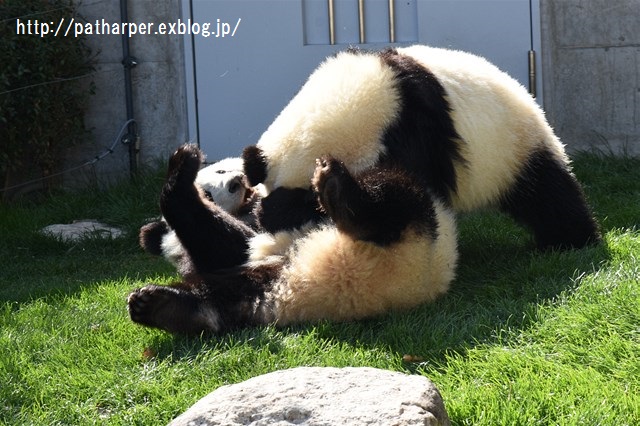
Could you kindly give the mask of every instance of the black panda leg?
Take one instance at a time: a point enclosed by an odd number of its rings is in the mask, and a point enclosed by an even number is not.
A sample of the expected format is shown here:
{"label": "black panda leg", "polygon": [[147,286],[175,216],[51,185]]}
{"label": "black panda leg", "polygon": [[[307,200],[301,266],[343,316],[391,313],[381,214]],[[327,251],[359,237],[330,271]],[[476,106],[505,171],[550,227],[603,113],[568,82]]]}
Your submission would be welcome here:
{"label": "black panda leg", "polygon": [[220,328],[220,320],[218,314],[192,292],[190,288],[183,284],[171,286],[161,286],[150,284],[131,293],[128,297],[128,309],[131,320],[142,325],[161,329],[172,333],[191,334],[198,334],[205,331],[217,332]]}
{"label": "black panda leg", "polygon": [[341,231],[352,236],[353,238],[385,245],[393,243],[400,239],[404,230],[411,225],[418,225],[423,230],[430,233],[435,237],[437,233],[437,223],[431,197],[415,180],[401,170],[382,167],[375,167],[356,177],[352,176],[342,162],[330,157],[324,157],[318,160],[312,184],[317,194],[321,207],[333,220]]}
{"label": "black panda leg", "polygon": [[173,229],[187,252],[195,268],[195,272],[204,273],[241,264],[247,260],[248,240],[255,233],[249,227],[216,205],[206,200],[193,183],[202,162],[202,154],[195,145],[182,145],[170,159],[167,179],[161,193],[160,205],[162,213],[169,226]]}
{"label": "black panda leg", "polygon": [[519,222],[531,228],[534,233],[539,249],[558,248],[579,248],[600,241],[598,226],[586,201],[582,188],[572,173],[549,152],[545,150],[532,155],[522,173],[518,177],[514,186],[504,198],[501,203],[502,210],[508,213]]}
{"label": "black panda leg", "polygon": [[273,308],[265,297],[282,270],[282,263],[272,262],[247,267],[243,266],[221,270],[208,274],[186,276],[184,282],[168,286],[148,285],[131,293],[128,298],[128,310],[132,321],[149,327],[158,328],[172,333],[189,334],[199,334],[203,332],[220,333],[247,326],[270,324],[276,319]]}

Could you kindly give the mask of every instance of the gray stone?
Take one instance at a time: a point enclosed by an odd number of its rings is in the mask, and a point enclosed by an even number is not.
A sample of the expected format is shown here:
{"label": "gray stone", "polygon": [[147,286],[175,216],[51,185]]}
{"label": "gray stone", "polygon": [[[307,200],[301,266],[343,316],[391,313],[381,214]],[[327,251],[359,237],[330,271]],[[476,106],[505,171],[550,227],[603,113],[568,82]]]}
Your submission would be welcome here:
{"label": "gray stone", "polygon": [[203,398],[184,413],[171,422],[170,426],[252,425],[420,425],[450,425],[440,393],[426,377],[370,368],[336,368],[300,367],[259,376],[238,384],[223,386]]}
{"label": "gray stone", "polygon": [[123,231],[117,228],[109,226],[94,220],[82,220],[67,224],[55,224],[47,226],[42,229],[42,234],[58,238],[66,242],[74,242],[87,237],[112,238],[117,238],[123,235]]}

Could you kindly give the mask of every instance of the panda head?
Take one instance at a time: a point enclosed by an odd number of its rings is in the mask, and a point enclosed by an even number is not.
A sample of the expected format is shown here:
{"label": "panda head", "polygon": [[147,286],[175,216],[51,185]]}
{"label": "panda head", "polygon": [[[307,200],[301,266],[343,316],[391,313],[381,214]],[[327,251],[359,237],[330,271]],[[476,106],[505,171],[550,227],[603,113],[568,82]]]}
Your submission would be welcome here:
{"label": "panda head", "polygon": [[255,189],[250,185],[245,176],[243,169],[243,160],[240,158],[228,158],[205,167],[198,172],[195,182],[204,192],[207,197],[218,205],[223,209],[233,215],[237,215],[241,214],[251,207],[258,195]]}
{"label": "panda head", "polygon": [[364,52],[349,50],[326,59],[310,76],[305,84],[264,133],[256,144],[245,149],[243,153],[245,172],[251,185],[263,183],[268,193],[278,188],[308,188],[315,168],[315,159],[328,154],[342,161],[351,173],[358,173],[376,164],[385,150],[382,140],[385,132],[397,119],[401,108],[401,102],[394,71],[388,67],[377,52]]}

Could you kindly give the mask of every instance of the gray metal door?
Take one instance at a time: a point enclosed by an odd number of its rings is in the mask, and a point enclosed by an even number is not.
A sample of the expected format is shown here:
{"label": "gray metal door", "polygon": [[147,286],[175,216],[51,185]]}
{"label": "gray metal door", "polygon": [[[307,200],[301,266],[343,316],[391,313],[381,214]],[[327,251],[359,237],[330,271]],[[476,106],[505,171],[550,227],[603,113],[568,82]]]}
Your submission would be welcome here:
{"label": "gray metal door", "polygon": [[399,45],[419,43],[470,51],[484,56],[518,79],[525,85],[529,84],[528,52],[533,49],[539,50],[539,0],[192,0],[184,2],[182,21],[190,23],[193,35],[185,38],[185,51],[187,55],[190,132],[191,139],[198,142],[210,161],[240,154],[243,147],[254,143],[305,81],[310,72],[329,54],[352,45],[373,49],[389,45],[392,41]]}

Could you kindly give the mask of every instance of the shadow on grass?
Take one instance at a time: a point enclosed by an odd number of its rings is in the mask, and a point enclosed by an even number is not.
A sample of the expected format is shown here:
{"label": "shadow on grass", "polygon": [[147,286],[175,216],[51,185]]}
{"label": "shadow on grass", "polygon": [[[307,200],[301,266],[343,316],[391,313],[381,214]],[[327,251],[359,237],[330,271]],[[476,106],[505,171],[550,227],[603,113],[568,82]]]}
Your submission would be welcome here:
{"label": "shadow on grass", "polygon": [[[341,324],[327,321],[276,330],[272,327],[241,330],[224,336],[195,338],[173,337],[167,334],[156,335],[148,344],[158,358],[189,359],[208,349],[228,351],[241,344],[279,356],[288,350],[283,341],[289,337],[313,335],[316,339],[326,339],[357,349],[383,348],[399,355],[410,354],[435,364],[442,362],[448,353],[459,352],[480,342],[498,341],[505,330],[527,329],[535,319],[537,304],[552,300],[562,292],[572,289],[576,277],[596,271],[609,257],[606,247],[598,246],[580,250],[555,253],[541,253],[534,250],[529,234],[501,215],[486,213],[460,219],[460,257],[458,275],[448,294],[434,302],[406,312],[393,313],[369,320]],[[90,197],[83,201],[67,198],[40,209],[22,210],[38,217],[23,223],[20,212],[2,217],[17,225],[9,240],[0,237],[0,254],[4,258],[0,274],[0,301],[24,302],[32,298],[74,294],[82,288],[125,277],[151,277],[160,274],[175,275],[174,269],[162,259],[148,255],[138,247],[135,235],[143,218],[157,214],[157,192],[163,178],[156,176],[140,188],[127,186],[104,197]],[[585,186],[590,199],[605,229],[638,226],[637,206],[640,202],[640,160],[607,158],[584,154],[576,163],[576,173]],[[116,223],[130,223],[129,235],[126,239],[103,242],[97,240],[71,245],[40,237],[24,236],[25,230],[51,223],[79,217],[112,218]]]}
{"label": "shadow on grass", "polygon": [[129,236],[118,239],[89,238],[73,243],[66,243],[59,240],[34,233],[28,237],[6,241],[8,246],[2,249],[2,269],[0,273],[0,302],[12,302],[23,303],[33,299],[45,297],[59,297],[71,295],[85,288],[99,285],[103,282],[121,280],[126,277],[135,279],[160,274],[175,275],[175,269],[161,258],[146,254],[138,247],[134,237]]}
{"label": "shadow on grass", "polygon": [[[157,271],[176,274],[171,268],[145,254],[138,245],[137,236],[139,228],[147,218],[159,215],[158,198],[166,167],[158,165],[157,169],[142,173],[135,180],[125,180],[107,189],[95,187],[79,192],[54,194],[37,201],[18,201],[13,204],[0,204],[0,302],[4,301],[21,303],[36,298],[75,293],[81,288],[98,284],[108,280],[118,280],[123,278],[153,275]],[[95,238],[88,238],[78,243],[64,243],[57,239],[44,236],[39,231],[47,225],[58,223],[69,223],[81,219],[94,219],[115,226],[125,231],[126,237],[112,240]]]}
{"label": "shadow on grass", "polygon": [[[569,291],[574,287],[576,278],[597,271],[609,257],[605,246],[601,245],[579,250],[554,253],[541,253],[529,250],[520,245],[514,245],[508,250],[504,247],[475,247],[464,244],[461,248],[461,259],[458,276],[445,296],[430,304],[426,304],[407,312],[394,312],[379,320],[370,320],[357,326],[345,327],[328,323],[324,327],[323,336],[337,338],[355,345],[364,345],[368,347],[387,347],[401,357],[406,354],[433,365],[440,365],[445,361],[447,354],[461,352],[480,343],[503,341],[503,331],[525,330],[536,321],[536,306],[553,300],[564,291]],[[410,362],[405,365],[409,370],[414,367]]]}

